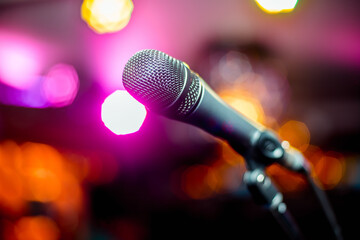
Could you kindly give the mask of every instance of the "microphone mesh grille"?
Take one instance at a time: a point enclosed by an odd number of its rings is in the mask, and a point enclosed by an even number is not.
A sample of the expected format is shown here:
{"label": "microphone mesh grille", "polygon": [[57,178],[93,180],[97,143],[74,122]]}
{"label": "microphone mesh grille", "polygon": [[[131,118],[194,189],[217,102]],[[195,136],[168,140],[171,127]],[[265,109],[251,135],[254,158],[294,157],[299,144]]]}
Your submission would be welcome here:
{"label": "microphone mesh grille", "polygon": [[188,91],[184,99],[180,104],[179,108],[178,108],[177,112],[179,115],[184,116],[188,114],[191,110],[198,100],[200,96],[200,80],[198,76],[198,75],[192,73],[191,75],[192,81]]}
{"label": "microphone mesh grille", "polygon": [[160,51],[154,50],[142,50],[131,57],[125,66],[123,74],[123,84],[127,91],[139,101],[151,109],[160,110],[164,109],[176,101],[181,94],[185,82],[184,78],[185,74],[184,66],[182,62]]}

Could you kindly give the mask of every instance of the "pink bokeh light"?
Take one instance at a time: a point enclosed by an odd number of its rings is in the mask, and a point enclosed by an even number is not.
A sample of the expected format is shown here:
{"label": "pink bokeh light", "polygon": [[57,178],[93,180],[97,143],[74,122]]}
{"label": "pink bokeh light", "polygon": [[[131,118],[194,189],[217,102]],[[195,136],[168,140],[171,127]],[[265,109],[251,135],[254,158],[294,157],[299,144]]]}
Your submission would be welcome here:
{"label": "pink bokeh light", "polygon": [[123,90],[117,90],[111,94],[107,97],[102,105],[101,113],[101,117],[104,124],[109,130],[118,135],[123,135],[133,133],[138,131],[142,125],[146,117],[147,112],[144,106],[133,98],[127,91]]}
{"label": "pink bokeh light", "polygon": [[[93,43],[95,47],[91,50],[94,57],[92,60],[94,65],[95,76],[96,76],[100,84],[106,92],[112,92],[116,89],[123,89],[121,78],[122,78],[123,69],[126,63],[131,56],[140,49],[144,48],[147,44],[143,37],[140,36],[136,33],[130,32],[130,37],[126,35],[121,38],[117,36],[105,36],[101,39],[95,39]],[[123,32],[129,32],[129,29],[124,29]],[[136,37],[131,37],[133,33]]]}
{"label": "pink bokeh light", "polygon": [[70,65],[61,63],[54,66],[50,69],[43,82],[42,88],[44,96],[49,104],[55,107],[60,107],[68,105],[72,103],[76,96],[79,88],[79,82],[77,73],[74,67]]}
{"label": "pink bokeh light", "polygon": [[24,36],[2,32],[0,32],[0,81],[5,84],[18,89],[25,89],[31,87],[40,71],[41,65],[41,54],[36,42]]}

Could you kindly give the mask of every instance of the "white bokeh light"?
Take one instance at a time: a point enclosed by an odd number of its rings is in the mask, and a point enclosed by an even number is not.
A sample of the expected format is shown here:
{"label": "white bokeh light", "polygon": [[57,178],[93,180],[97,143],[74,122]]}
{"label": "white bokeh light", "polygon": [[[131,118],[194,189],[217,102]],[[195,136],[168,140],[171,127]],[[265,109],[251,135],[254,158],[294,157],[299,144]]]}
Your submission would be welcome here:
{"label": "white bokeh light", "polygon": [[117,90],[106,98],[103,104],[102,103],[101,116],[102,120],[107,128],[108,128],[114,133],[118,135],[123,135],[133,133],[139,130],[143,123],[145,119],[147,112],[144,106],[132,97],[127,91],[123,90]]}

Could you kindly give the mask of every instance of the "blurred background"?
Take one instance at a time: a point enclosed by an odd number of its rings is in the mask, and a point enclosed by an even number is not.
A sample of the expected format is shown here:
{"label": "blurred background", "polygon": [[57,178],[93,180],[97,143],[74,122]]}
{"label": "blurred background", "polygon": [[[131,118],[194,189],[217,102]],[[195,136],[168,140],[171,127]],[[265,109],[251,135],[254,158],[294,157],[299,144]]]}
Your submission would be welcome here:
{"label": "blurred background", "polygon": [[[360,212],[360,72],[360,2],[349,0],[316,1],[192,0],[175,1],[161,0],[0,0],[0,240],[25,240],[89,239],[93,240],[202,239],[262,239],[266,237],[286,240],[286,235],[267,209],[254,203],[242,180],[246,168],[244,159],[223,142],[196,128],[152,114],[127,95],[122,84],[122,71],[127,60],[137,51],[148,48],[160,50],[189,64],[229,104],[248,117],[274,130],[279,136],[304,153],[313,167],[315,176],[328,196],[346,239],[359,239],[358,226],[356,218]],[[274,165],[266,170],[283,194],[288,207],[307,239],[333,239],[331,230],[304,178]]]}

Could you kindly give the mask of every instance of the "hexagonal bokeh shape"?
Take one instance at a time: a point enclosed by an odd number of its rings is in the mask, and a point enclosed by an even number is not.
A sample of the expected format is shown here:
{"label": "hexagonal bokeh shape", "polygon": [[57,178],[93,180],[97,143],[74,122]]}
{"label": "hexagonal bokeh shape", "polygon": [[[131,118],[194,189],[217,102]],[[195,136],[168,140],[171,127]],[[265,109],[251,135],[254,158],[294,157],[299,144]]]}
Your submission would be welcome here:
{"label": "hexagonal bokeh shape", "polygon": [[130,20],[131,15],[133,10],[133,2],[130,0],[85,0],[82,4],[81,11],[82,18],[89,26],[92,29],[96,32],[101,34],[106,33],[110,33],[115,32],[120,30],[126,26]]}

